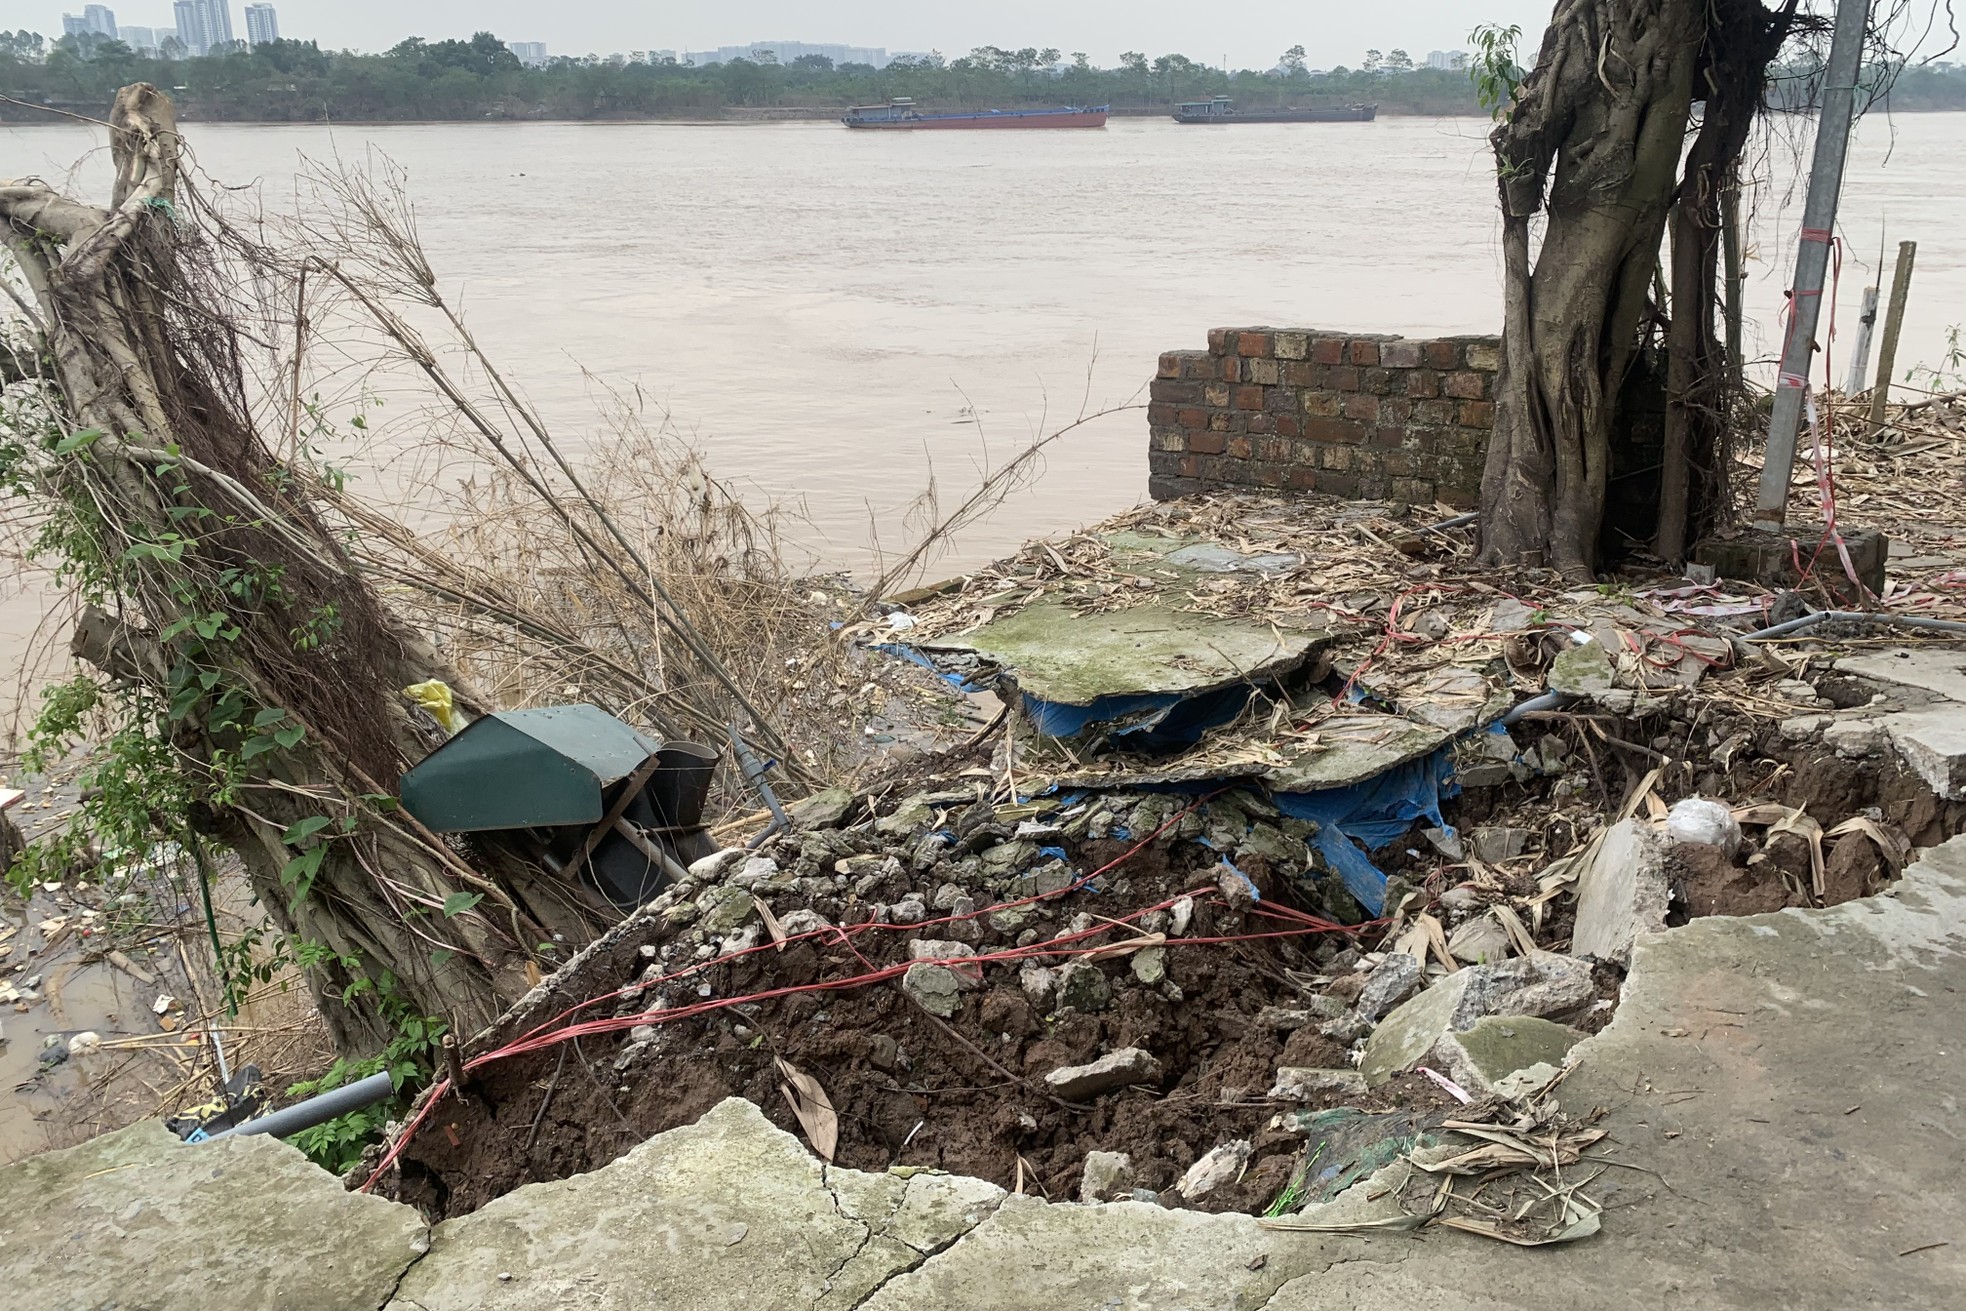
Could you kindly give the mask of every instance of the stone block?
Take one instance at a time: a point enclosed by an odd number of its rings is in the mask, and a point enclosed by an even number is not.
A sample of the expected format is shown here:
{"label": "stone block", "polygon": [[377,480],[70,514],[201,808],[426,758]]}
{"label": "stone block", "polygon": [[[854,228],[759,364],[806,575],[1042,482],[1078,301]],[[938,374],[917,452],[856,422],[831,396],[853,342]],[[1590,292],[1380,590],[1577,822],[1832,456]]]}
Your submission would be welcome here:
{"label": "stone block", "polygon": [[1433,483],[1427,480],[1404,477],[1392,477],[1389,487],[1390,499],[1407,505],[1431,505],[1435,499]]}
{"label": "stone block", "polygon": [[1201,401],[1208,406],[1219,408],[1227,407],[1230,403],[1231,390],[1229,386],[1220,383],[1204,386]]}
{"label": "stone block", "polygon": [[1878,754],[1887,738],[1885,726],[1877,720],[1838,720],[1823,731],[1823,740],[1825,745],[1844,757],[1865,757]]}
{"label": "stone block", "polygon": [[1134,1176],[1131,1158],[1127,1153],[1095,1151],[1089,1153],[1084,1161],[1078,1200],[1083,1204],[1094,1204],[1115,1199],[1117,1195],[1131,1190]]}
{"label": "stone block", "polygon": [[1448,374],[1445,380],[1443,390],[1448,397],[1465,400],[1480,400],[1486,396],[1486,380],[1484,375],[1470,371],[1461,371]]}
{"label": "stone block", "polygon": [[1928,710],[1891,715],[1883,719],[1883,726],[1892,743],[1908,764],[1939,797],[1948,800],[1966,799],[1966,705],[1948,704]]}
{"label": "stone block", "polygon": [[1467,1032],[1480,1020],[1490,1016],[1544,1018],[1576,1011],[1589,1002],[1595,990],[1590,966],[1584,960],[1539,951],[1529,957],[1465,968],[1445,977],[1386,1016],[1369,1038],[1359,1069],[1374,1086],[1428,1058],[1446,1034]]}
{"label": "stone block", "polygon": [[1501,348],[1499,342],[1469,342],[1465,348],[1466,363],[1469,369],[1486,372],[1497,372],[1501,364]]}
{"label": "stone block", "polygon": [[1378,420],[1380,406],[1378,397],[1361,392],[1347,395],[1343,400],[1342,413],[1347,418],[1369,423]]}
{"label": "stone block", "polygon": [[1326,391],[1305,391],[1302,396],[1301,408],[1306,415],[1317,417],[1336,417],[1342,412],[1344,396]]}
{"label": "stone block", "polygon": [[1138,1048],[1125,1048],[1110,1053],[1089,1064],[1053,1069],[1045,1077],[1046,1086],[1053,1095],[1072,1101],[1082,1101],[1119,1088],[1158,1081],[1163,1073],[1161,1065],[1150,1053]]}
{"label": "stone block", "polygon": [[1366,367],[1361,376],[1361,389],[1376,396],[1384,396],[1392,393],[1395,388],[1395,379],[1401,376],[1390,370],[1380,367]]}
{"label": "stone block", "polygon": [[1421,342],[1398,340],[1381,344],[1380,362],[1388,368],[1405,369],[1416,369],[1422,365],[1422,355]]}
{"label": "stone block", "polygon": [[1666,868],[1664,841],[1648,821],[1629,819],[1611,827],[1579,874],[1577,910],[1571,945],[1572,954],[1621,963],[1628,963],[1635,935],[1663,930],[1670,897],[1670,886]]}
{"label": "stone block", "polygon": [[1177,378],[1181,376],[1181,358],[1178,354],[1170,352],[1162,354],[1159,358],[1157,376],[1161,378]]}
{"label": "stone block", "polygon": [[1275,356],[1280,360],[1299,361],[1305,360],[1309,354],[1310,342],[1308,334],[1300,332],[1277,332],[1274,341]]}
{"label": "stone block", "polygon": [[[1773,588],[1791,588],[1800,582],[1794,569],[1795,558],[1815,558],[1818,534],[1810,530],[1796,535],[1748,530],[1732,538],[1709,538],[1695,545],[1692,555],[1693,562],[1712,567],[1719,577],[1757,582]],[[1858,578],[1874,595],[1883,591],[1889,542],[1879,531],[1846,531],[1843,536]],[[1864,599],[1843,573],[1836,553],[1830,548],[1817,561],[1811,580],[1821,582],[1842,605],[1861,605]]]}
{"label": "stone block", "polygon": [[[1246,460],[1251,457],[1253,450],[1252,439],[1247,436],[1235,436],[1228,439],[1225,454],[1230,458]],[[1268,416],[1257,415],[1252,418],[1252,428],[1255,423],[1267,421]]]}
{"label": "stone block", "polygon": [[1369,1090],[1364,1076],[1356,1070],[1300,1067],[1279,1067],[1268,1097],[1273,1100],[1301,1102],[1328,1096],[1361,1097]]}
{"label": "stone block", "polygon": [[1255,384],[1273,386],[1281,382],[1281,367],[1278,361],[1272,358],[1260,358],[1246,361],[1242,371],[1247,381]]}
{"label": "stone block", "polygon": [[1440,382],[1440,375],[1431,369],[1415,369],[1406,374],[1406,394],[1416,399],[1431,399],[1439,396]]}

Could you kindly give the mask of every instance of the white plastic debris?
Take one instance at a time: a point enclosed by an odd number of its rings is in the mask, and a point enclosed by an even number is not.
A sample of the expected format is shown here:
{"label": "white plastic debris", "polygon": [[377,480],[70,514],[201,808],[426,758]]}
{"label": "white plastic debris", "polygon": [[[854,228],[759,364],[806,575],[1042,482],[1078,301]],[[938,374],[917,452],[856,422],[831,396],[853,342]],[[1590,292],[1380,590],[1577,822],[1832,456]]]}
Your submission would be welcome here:
{"label": "white plastic debris", "polygon": [[1674,841],[1700,843],[1722,848],[1731,860],[1742,842],[1742,830],[1727,806],[1717,801],[1695,796],[1682,799],[1671,807],[1666,822],[1667,834]]}
{"label": "white plastic debris", "polygon": [[70,1056],[78,1056],[101,1049],[103,1041],[101,1035],[94,1031],[83,1031],[72,1036],[67,1043]]}
{"label": "white plastic debris", "polygon": [[176,998],[168,994],[161,994],[153,1001],[151,1009],[155,1015],[162,1016],[176,1008],[179,1004]]}

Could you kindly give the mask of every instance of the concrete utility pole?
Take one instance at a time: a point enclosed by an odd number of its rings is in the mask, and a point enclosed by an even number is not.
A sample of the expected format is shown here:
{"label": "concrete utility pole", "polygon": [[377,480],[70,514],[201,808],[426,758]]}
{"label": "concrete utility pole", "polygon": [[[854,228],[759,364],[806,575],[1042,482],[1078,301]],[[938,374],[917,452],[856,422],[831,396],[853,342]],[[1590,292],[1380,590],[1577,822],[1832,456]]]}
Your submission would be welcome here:
{"label": "concrete utility pole", "polygon": [[1766,458],[1754,519],[1755,527],[1778,532],[1784,519],[1800,421],[1803,409],[1854,107],[1854,97],[1869,9],[1868,0],[1839,0],[1798,250],[1795,278],[1791,295],[1788,332],[1775,391],[1766,447]]}
{"label": "concrete utility pole", "polygon": [[1880,288],[1871,286],[1864,289],[1857,337],[1844,390],[1845,396],[1853,396],[1863,391],[1877,311]]}
{"label": "concrete utility pole", "polygon": [[1900,245],[1884,332],[1879,351],[1877,380],[1871,394],[1870,429],[1873,434],[1882,428],[1895,364],[1895,356],[1902,328],[1916,251],[1916,242],[1904,241]]}

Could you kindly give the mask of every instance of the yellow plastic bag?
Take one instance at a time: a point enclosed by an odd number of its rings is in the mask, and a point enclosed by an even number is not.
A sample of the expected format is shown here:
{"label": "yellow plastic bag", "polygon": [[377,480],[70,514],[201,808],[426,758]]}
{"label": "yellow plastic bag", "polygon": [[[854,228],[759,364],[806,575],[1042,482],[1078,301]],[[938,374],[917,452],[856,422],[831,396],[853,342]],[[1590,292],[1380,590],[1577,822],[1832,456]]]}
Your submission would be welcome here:
{"label": "yellow plastic bag", "polygon": [[430,713],[447,733],[454,735],[466,725],[466,721],[456,708],[452,690],[444,681],[432,679],[403,688],[403,694]]}

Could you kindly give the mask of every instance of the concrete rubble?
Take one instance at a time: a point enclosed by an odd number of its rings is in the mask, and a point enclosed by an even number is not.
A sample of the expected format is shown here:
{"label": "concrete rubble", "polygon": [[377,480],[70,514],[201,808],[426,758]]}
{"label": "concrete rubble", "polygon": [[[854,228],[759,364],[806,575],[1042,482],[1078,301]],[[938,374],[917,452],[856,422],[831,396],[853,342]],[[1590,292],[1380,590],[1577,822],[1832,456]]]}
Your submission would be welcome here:
{"label": "concrete rubble", "polygon": [[[1610,1027],[1572,1050],[1564,1103],[1608,1109],[1600,1124],[1628,1168],[1605,1171],[1595,1186],[1617,1219],[1594,1238],[1530,1253],[1462,1234],[1278,1232],[1245,1215],[1209,1215],[1140,1203],[1050,1204],[951,1175],[863,1173],[828,1167],[738,1099],[586,1176],[526,1187],[428,1231],[413,1209],[346,1193],[284,1145],[257,1139],[188,1147],[146,1124],[0,1170],[0,1270],[40,1306],[251,1308],[640,1308],[861,1307],[890,1311],[1074,1306],[1328,1308],[1561,1309],[1672,1305],[1751,1309],[1951,1304],[1966,1273],[1966,1200],[1953,1184],[1966,1162],[1958,1110],[1945,1090],[1966,1079],[1966,1022],[1948,999],[1966,985],[1966,837],[1927,853],[1891,893],[1830,908],[1743,918],[1712,917],[1637,941],[1622,1006]],[[1125,1188],[1118,1163],[1103,1189]]]}

